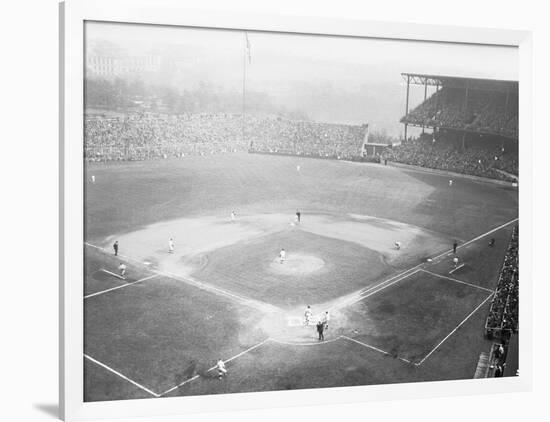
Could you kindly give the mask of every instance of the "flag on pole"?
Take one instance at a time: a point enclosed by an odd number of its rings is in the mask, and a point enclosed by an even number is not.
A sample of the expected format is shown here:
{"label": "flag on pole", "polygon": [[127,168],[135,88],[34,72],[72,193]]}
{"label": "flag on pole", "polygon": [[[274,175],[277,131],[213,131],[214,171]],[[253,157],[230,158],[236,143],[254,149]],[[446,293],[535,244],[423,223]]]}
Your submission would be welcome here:
{"label": "flag on pole", "polygon": [[249,64],[251,64],[251,45],[248,36],[248,34],[245,30],[246,48],[246,52],[248,59]]}

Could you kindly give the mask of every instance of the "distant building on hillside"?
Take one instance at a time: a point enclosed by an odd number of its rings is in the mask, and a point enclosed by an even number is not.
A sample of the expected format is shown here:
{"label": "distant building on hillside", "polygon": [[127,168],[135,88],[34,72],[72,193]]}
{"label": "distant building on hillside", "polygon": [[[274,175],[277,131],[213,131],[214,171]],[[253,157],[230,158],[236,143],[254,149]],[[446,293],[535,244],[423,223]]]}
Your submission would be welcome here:
{"label": "distant building on hillside", "polygon": [[102,77],[113,77],[141,73],[156,72],[160,70],[161,64],[161,60],[160,56],[154,55],[136,56],[120,57],[118,58],[110,56],[100,55],[88,55],[86,62],[87,77],[101,76]]}

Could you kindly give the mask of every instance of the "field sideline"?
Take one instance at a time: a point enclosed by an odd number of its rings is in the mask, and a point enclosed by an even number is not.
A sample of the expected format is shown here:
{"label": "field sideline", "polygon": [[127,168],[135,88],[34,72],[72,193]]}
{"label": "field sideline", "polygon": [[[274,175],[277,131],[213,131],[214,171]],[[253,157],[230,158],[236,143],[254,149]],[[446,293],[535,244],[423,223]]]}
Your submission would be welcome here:
{"label": "field sideline", "polygon": [[[93,173],[96,183],[86,183],[85,254],[85,401],[191,395],[473,378],[479,354],[487,351],[492,344],[483,338],[483,324],[512,227],[517,221],[518,206],[517,189],[457,179],[451,188],[446,176],[408,171],[399,168],[292,157],[234,154],[161,161],[86,165],[87,181]],[[325,342],[317,342],[315,328],[299,324],[306,303],[312,305],[316,317],[328,309],[332,314]],[[459,241],[459,256],[466,266],[451,274],[449,249],[454,239]],[[227,362],[229,377],[219,381],[212,365],[220,358]],[[113,275],[120,260],[128,264],[128,279],[122,280]],[[275,259],[281,246],[288,249],[288,262],[282,267]],[[176,232],[176,254],[168,256],[165,242]],[[113,239],[119,240],[121,257],[113,257],[111,246]],[[296,209],[302,211],[302,223],[291,225]],[[392,248],[394,240],[404,241],[405,248],[397,252]],[[495,237],[495,248],[487,248],[488,237]],[[235,224],[228,217],[233,209],[238,214]]]}

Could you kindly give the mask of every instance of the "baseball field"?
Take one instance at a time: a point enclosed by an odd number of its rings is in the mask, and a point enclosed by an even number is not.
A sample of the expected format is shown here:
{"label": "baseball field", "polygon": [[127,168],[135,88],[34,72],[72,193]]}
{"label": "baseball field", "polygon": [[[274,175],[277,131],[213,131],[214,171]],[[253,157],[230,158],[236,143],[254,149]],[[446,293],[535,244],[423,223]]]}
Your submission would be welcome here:
{"label": "baseball field", "polygon": [[[383,165],[291,157],[239,153],[141,162],[90,163],[85,170],[84,400],[94,401],[348,386],[473,378],[481,352],[488,352],[492,343],[484,338],[484,323],[512,229],[518,218],[518,188],[455,177],[450,187],[449,176]],[[320,342],[315,324],[328,311],[331,318]],[[451,245],[457,241],[460,267],[455,269]],[[216,361],[223,360],[228,373],[219,380]],[[313,312],[310,325],[304,325],[304,311],[309,304]],[[281,248],[287,252],[284,262],[278,258]],[[120,277],[120,264],[127,266],[124,278]],[[116,257],[112,245],[117,240],[120,248]],[[169,251],[169,239],[173,239],[174,251]]]}

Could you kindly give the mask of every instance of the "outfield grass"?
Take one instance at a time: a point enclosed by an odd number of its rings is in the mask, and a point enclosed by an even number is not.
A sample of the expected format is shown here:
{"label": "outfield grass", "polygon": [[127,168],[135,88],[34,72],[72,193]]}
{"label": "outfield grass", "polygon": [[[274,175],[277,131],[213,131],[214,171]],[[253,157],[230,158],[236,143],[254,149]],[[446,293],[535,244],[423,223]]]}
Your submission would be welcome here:
{"label": "outfield grass", "polygon": [[[384,166],[290,157],[250,154],[233,154],[207,157],[189,157],[179,160],[171,160],[102,164],[86,164],[86,176],[96,175],[96,184],[87,183],[85,189],[85,239],[93,243],[113,234],[127,232],[161,221],[184,217],[216,214],[228,216],[232,209],[241,214],[283,212],[292,215],[299,207],[306,219],[308,212],[341,214],[348,213],[364,214],[404,222],[462,239],[468,239],[517,217],[517,189],[457,178],[452,187],[448,187],[448,177]],[[301,166],[300,172],[295,171],[297,163]]]}

